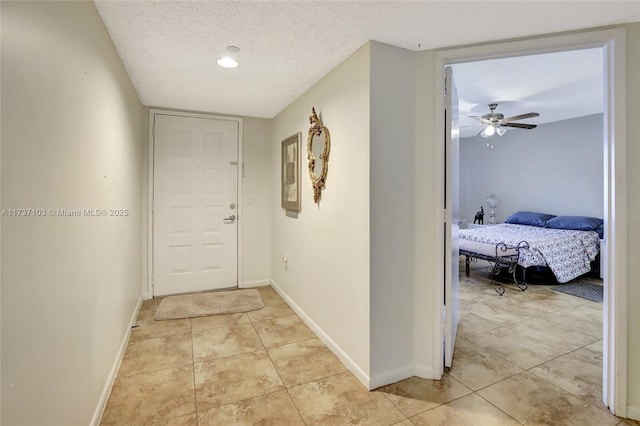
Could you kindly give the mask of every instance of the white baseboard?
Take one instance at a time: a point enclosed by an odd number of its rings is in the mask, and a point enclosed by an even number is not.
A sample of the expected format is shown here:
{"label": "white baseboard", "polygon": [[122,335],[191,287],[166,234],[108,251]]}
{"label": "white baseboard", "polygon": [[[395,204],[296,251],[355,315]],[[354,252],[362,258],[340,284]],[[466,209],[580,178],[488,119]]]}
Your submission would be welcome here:
{"label": "white baseboard", "polygon": [[345,353],[339,345],[317,324],[278,286],[275,282],[271,281],[271,285],[276,291],[298,315],[305,323],[318,337],[340,360],[368,390],[374,389],[371,386],[371,379],[353,360],[349,355]]}
{"label": "white baseboard", "polygon": [[441,378],[436,375],[431,367],[428,367],[420,365],[406,365],[408,366],[379,374],[371,377],[370,384],[370,390],[406,379],[410,377],[415,376],[426,379],[435,380],[440,380]]}
{"label": "white baseboard", "polygon": [[640,420],[640,407],[628,406],[627,405],[626,412],[626,417],[633,420]]}
{"label": "white baseboard", "polygon": [[144,294],[139,300],[131,318],[126,332],[124,336],[112,367],[104,387],[102,393],[90,424],[92,426],[98,426],[99,424],[115,380],[127,347],[131,333],[132,328],[135,324],[138,315],[144,299]]}
{"label": "white baseboard", "polygon": [[272,282],[269,278],[264,280],[245,281],[238,286],[240,288],[248,288],[253,287],[268,286],[272,284]]}
{"label": "white baseboard", "polygon": [[416,365],[414,369],[414,375],[421,378],[433,380],[440,380],[441,378],[442,377],[436,374],[431,366],[417,365]]}
{"label": "white baseboard", "polygon": [[414,375],[414,369],[413,365],[409,365],[404,367],[372,376],[369,383],[369,390],[375,389],[380,387],[406,379]]}

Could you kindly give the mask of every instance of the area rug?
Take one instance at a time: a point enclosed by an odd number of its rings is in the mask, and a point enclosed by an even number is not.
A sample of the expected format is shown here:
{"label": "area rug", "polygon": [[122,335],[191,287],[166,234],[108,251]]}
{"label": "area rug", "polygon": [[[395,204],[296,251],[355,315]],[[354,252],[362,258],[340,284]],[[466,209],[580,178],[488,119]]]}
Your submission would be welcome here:
{"label": "area rug", "polygon": [[164,298],[161,302],[154,316],[154,320],[165,320],[187,318],[253,311],[265,307],[258,291],[254,289],[247,289],[245,290],[239,290],[221,291],[171,296]]}
{"label": "area rug", "polygon": [[577,282],[572,284],[561,285],[553,288],[553,290],[576,296],[596,302],[603,302],[603,286],[595,284],[584,282]]}

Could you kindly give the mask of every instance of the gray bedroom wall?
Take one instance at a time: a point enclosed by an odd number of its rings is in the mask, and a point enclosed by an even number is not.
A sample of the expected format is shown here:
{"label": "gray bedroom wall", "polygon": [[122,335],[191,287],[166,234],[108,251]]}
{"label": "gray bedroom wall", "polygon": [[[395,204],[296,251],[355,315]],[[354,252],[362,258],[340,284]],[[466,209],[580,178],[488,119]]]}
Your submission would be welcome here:
{"label": "gray bedroom wall", "polygon": [[[603,114],[597,114],[578,118],[540,125],[534,130],[510,130],[504,136],[485,139],[480,136],[462,139],[460,143],[460,190],[461,218],[471,222],[482,204],[485,210],[485,224],[489,219],[486,198],[493,191],[501,201],[496,211],[496,218],[499,223],[514,211],[523,210],[545,212],[558,215],[584,215],[603,218]],[[495,147],[487,147],[487,141]]]}

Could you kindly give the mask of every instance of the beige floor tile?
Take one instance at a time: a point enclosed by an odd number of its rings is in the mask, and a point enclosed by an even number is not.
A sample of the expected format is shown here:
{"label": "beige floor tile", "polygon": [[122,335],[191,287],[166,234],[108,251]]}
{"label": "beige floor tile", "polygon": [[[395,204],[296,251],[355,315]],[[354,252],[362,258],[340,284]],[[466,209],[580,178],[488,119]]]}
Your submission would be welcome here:
{"label": "beige floor tile", "polygon": [[267,348],[309,339],[316,336],[304,323],[297,315],[293,315],[285,317],[278,318],[253,323],[263,343]]}
{"label": "beige floor tile", "polygon": [[502,325],[480,316],[473,314],[473,313],[465,311],[461,313],[458,325],[457,335],[464,338],[471,335],[488,331],[501,327]]}
{"label": "beige floor tile", "polygon": [[544,289],[535,291],[515,292],[511,293],[510,297],[515,303],[519,302],[524,303],[531,308],[542,314],[546,314],[569,308],[575,304],[577,298],[549,289]]}
{"label": "beige floor tile", "polygon": [[270,286],[259,286],[254,288],[259,291],[259,292],[264,304],[267,305],[284,302],[281,296]]}
{"label": "beige floor tile", "polygon": [[136,327],[132,329],[130,342],[134,342],[148,339],[168,336],[172,335],[189,333],[191,331],[191,327],[189,319],[185,319],[161,321],[157,321],[151,318],[136,320]]}
{"label": "beige floor tile", "polygon": [[527,317],[511,310],[508,299],[501,299],[498,301],[482,302],[472,303],[462,308],[463,315],[469,313],[486,319],[487,320],[503,325],[515,323],[526,319]]}
{"label": "beige floor tile", "polygon": [[532,318],[513,325],[511,329],[547,345],[561,352],[566,353],[590,344],[598,340],[596,337],[591,336],[572,330],[563,327],[559,324],[545,319],[537,318]]}
{"label": "beige floor tile", "polygon": [[[558,284],[553,283],[549,284],[537,284],[539,283],[533,284],[527,283],[527,287],[525,292],[532,292],[542,290],[550,290]],[[512,283],[504,284],[508,289],[513,291],[519,293],[523,292],[519,287]],[[522,276],[518,273],[518,279],[521,280]]]}
{"label": "beige floor tile", "polygon": [[628,426],[626,425],[633,426],[640,426],[640,421],[629,419],[622,419],[621,423],[618,425],[623,426]]}
{"label": "beige floor tile", "polygon": [[560,324],[564,327],[601,339],[603,335],[603,328],[602,315],[595,317],[594,315],[571,309],[566,309],[545,315],[545,319],[555,323]]}
{"label": "beige floor tile", "polygon": [[235,403],[227,404],[217,408],[202,412],[198,416],[198,424],[201,426],[209,426],[230,425],[241,426],[264,425],[281,425],[285,426],[294,425],[304,425],[302,420],[291,400],[287,392],[284,390],[253,398]]}
{"label": "beige floor tile", "polygon": [[138,314],[137,320],[153,319],[156,312],[163,298],[155,298],[153,299],[145,300],[142,305]]}
{"label": "beige floor tile", "polygon": [[315,338],[303,341],[280,346],[268,349],[268,352],[285,386],[289,387],[341,373],[348,370],[337,358],[319,339]]}
{"label": "beige floor tile", "polygon": [[588,313],[596,315],[601,315],[603,307],[603,304],[598,302],[594,302],[586,299],[571,295],[562,292],[554,291],[558,296],[558,302],[563,304],[563,306],[572,309],[583,310]]}
{"label": "beige floor tile", "polygon": [[300,385],[288,390],[306,425],[391,425],[405,419],[401,412],[380,392],[369,392],[362,385],[350,372]]}
{"label": "beige floor tile", "polygon": [[413,425],[418,426],[518,426],[521,424],[476,394],[471,394],[413,417],[410,419]]}
{"label": "beige floor tile", "polygon": [[496,293],[491,284],[490,280],[472,278],[474,279],[466,278],[462,275],[461,275],[458,295],[460,300],[469,302],[488,301],[494,300],[500,296]]}
{"label": "beige floor tile", "polygon": [[453,361],[449,374],[471,389],[476,390],[482,388],[523,371],[522,369],[506,360],[495,355],[489,354],[485,349],[462,338],[458,338],[456,342]]}
{"label": "beige floor tile", "polygon": [[471,390],[445,372],[441,380],[431,380],[414,377],[389,385],[379,388],[374,392],[382,394],[394,404],[402,413],[408,417],[412,416],[471,393]]}
{"label": "beige floor tile", "polygon": [[601,359],[602,359],[603,349],[603,340],[599,340],[589,345],[586,348],[590,350],[599,354],[600,358]]}
{"label": "beige floor tile", "polygon": [[189,415],[176,418],[156,423],[153,423],[153,426],[198,426],[197,415],[194,413]]}
{"label": "beige floor tile", "polygon": [[499,356],[525,370],[541,364],[559,356],[564,353],[559,351],[529,337],[515,331],[509,326],[487,332],[473,335],[468,338],[471,342],[485,349],[489,352]]}
{"label": "beige floor tile", "polygon": [[193,333],[193,357],[195,362],[200,362],[205,360],[226,357],[243,353],[259,351],[263,349],[262,343],[251,324],[247,324],[230,327],[218,328],[196,332]]}
{"label": "beige floor tile", "polygon": [[117,376],[122,377],[179,366],[192,363],[192,352],[191,333],[167,336],[159,338],[148,339],[129,343]]}
{"label": "beige floor tile", "polygon": [[231,327],[251,323],[247,314],[245,313],[232,313],[234,314],[216,315],[208,316],[204,317],[192,318],[191,323],[192,331],[196,332],[206,330],[224,327]]}
{"label": "beige floor tile", "polygon": [[505,302],[506,300],[505,308],[523,317],[527,318],[540,317],[551,312],[553,312],[563,309],[545,304],[545,302],[538,300],[529,300],[526,296],[524,297],[520,294],[514,294],[513,292],[505,293]]}
{"label": "beige floor tile", "polygon": [[530,370],[530,372],[547,381],[574,395],[582,398],[591,405],[596,407],[605,408],[602,402],[602,353],[595,351],[595,352],[587,348],[582,348],[573,352],[543,364]]}
{"label": "beige floor tile", "polygon": [[198,411],[203,411],[223,405],[285,389],[270,359],[265,351],[242,354],[230,357],[202,362],[194,364],[196,397]]}
{"label": "beige floor tile", "polygon": [[408,419],[404,420],[403,420],[397,423],[394,423],[393,426],[413,426],[413,423]]}
{"label": "beige floor tile", "polygon": [[567,295],[566,297],[570,297],[577,300],[571,305],[571,309],[579,311],[584,313],[589,314],[597,318],[602,318],[603,310],[603,302],[595,302],[584,299],[578,297],[572,296]]}
{"label": "beige floor tile", "polygon": [[254,311],[248,313],[248,315],[253,322],[282,317],[293,315],[296,313],[284,302],[280,302],[276,303],[273,303],[266,305],[262,309]]}
{"label": "beige floor tile", "polygon": [[177,368],[167,369],[116,379],[101,422],[104,425],[141,425],[179,417],[195,412],[195,404],[193,378],[193,369],[190,365]]}
{"label": "beige floor tile", "polygon": [[529,372],[524,372],[479,391],[478,394],[521,423],[529,425],[560,425],[573,426],[596,425],[600,426],[615,425],[619,424],[619,419],[603,410],[590,406],[580,399],[557,387]]}

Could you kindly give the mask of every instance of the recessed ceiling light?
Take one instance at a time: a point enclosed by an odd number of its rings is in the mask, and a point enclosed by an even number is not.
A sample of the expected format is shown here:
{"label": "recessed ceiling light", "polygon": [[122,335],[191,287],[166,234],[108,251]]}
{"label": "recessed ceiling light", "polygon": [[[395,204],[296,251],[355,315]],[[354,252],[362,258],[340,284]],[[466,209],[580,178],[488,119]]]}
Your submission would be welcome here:
{"label": "recessed ceiling light", "polygon": [[226,47],[226,50],[231,53],[237,53],[241,50],[239,49],[241,48],[234,46],[231,45]]}
{"label": "recessed ceiling light", "polygon": [[234,68],[238,67],[239,63],[234,59],[230,57],[224,57],[217,60],[217,64],[222,67],[227,68]]}

